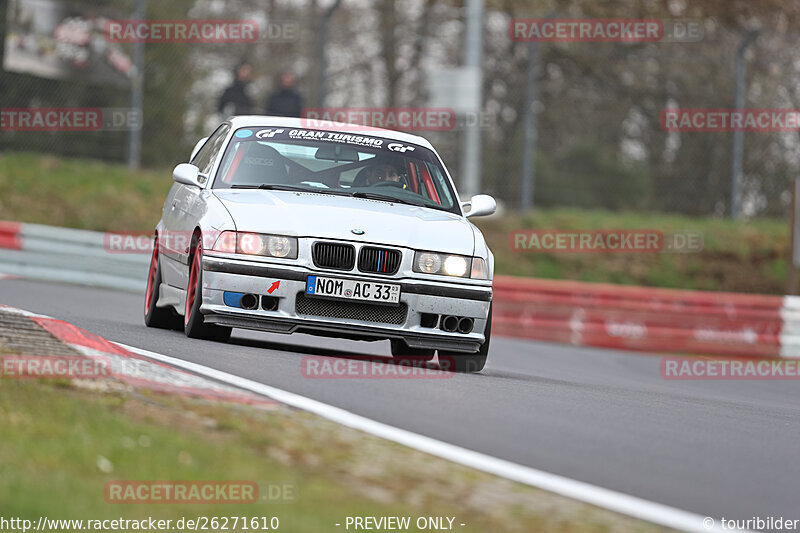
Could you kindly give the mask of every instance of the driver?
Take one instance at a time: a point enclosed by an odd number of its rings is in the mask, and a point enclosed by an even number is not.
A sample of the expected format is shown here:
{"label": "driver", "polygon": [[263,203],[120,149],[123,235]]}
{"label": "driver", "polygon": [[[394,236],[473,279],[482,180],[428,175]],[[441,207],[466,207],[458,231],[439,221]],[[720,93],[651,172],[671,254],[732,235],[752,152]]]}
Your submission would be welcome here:
{"label": "driver", "polygon": [[[398,168],[393,164],[388,162],[376,163],[371,169],[369,176],[369,184],[374,185],[381,182],[390,182],[401,183],[402,178]],[[406,186],[403,182],[402,188],[406,188]]]}

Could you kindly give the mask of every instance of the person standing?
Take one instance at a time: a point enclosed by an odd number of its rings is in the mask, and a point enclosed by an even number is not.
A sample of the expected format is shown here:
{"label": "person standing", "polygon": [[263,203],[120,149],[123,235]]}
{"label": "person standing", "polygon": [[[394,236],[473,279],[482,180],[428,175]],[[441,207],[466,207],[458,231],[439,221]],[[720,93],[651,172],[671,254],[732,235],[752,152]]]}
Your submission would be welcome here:
{"label": "person standing", "polygon": [[234,70],[234,81],[223,93],[220,97],[218,107],[218,111],[225,117],[236,115],[245,115],[253,112],[253,102],[247,92],[247,87],[252,74],[252,67],[247,63],[240,63]]}
{"label": "person standing", "polygon": [[281,73],[279,88],[272,92],[267,99],[266,110],[266,115],[289,117],[300,117],[302,112],[302,97],[296,88],[296,77],[293,71],[287,70]]}

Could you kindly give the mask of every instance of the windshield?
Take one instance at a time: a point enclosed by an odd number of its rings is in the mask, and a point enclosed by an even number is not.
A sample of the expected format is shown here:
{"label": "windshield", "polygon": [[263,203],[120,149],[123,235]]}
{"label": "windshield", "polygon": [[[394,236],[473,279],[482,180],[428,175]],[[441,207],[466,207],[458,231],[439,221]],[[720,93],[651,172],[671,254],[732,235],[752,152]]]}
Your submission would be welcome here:
{"label": "windshield", "polygon": [[438,159],[432,151],[424,147],[377,137],[346,133],[300,129],[265,127],[261,128],[243,128],[236,131],[226,150],[213,185],[213,189],[240,188],[260,188],[280,190],[305,190],[321,193],[362,197],[433,208],[460,214],[456,196]]}

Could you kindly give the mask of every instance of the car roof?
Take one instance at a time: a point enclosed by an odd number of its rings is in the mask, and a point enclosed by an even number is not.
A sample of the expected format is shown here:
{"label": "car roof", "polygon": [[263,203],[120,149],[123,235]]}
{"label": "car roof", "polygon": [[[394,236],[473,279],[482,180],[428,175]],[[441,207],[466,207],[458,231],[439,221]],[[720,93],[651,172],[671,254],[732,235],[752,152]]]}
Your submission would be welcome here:
{"label": "car roof", "polygon": [[232,117],[228,119],[234,129],[245,127],[259,127],[280,126],[313,130],[336,131],[340,129],[345,133],[367,135],[416,144],[434,150],[432,146],[427,139],[419,136],[397,131],[360,125],[314,119],[309,119],[289,117],[282,117],[263,115],[244,115]]}

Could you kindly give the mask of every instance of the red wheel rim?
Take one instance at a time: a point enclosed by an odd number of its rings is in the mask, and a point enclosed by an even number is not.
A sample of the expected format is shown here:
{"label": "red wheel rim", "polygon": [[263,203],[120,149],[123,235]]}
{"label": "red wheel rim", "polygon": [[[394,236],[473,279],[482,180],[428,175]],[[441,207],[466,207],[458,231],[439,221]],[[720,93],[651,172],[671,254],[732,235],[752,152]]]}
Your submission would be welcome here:
{"label": "red wheel rim", "polygon": [[188,324],[191,317],[192,310],[196,296],[196,289],[199,272],[199,266],[201,262],[201,249],[199,245],[195,252],[194,259],[192,263],[187,290],[185,318],[185,324]]}
{"label": "red wheel rim", "polygon": [[155,289],[155,280],[158,262],[158,244],[157,237],[154,241],[154,249],[150,265],[147,283],[145,302],[145,315],[149,312]]}

